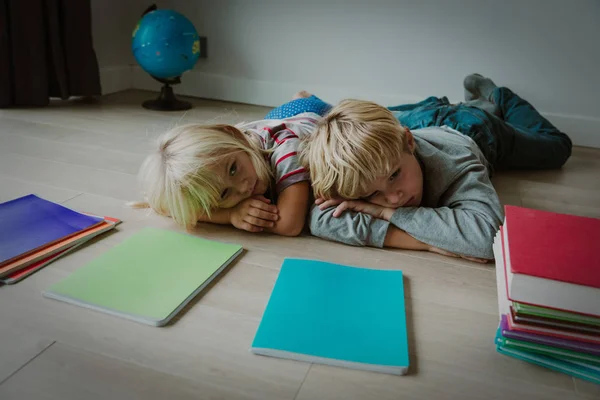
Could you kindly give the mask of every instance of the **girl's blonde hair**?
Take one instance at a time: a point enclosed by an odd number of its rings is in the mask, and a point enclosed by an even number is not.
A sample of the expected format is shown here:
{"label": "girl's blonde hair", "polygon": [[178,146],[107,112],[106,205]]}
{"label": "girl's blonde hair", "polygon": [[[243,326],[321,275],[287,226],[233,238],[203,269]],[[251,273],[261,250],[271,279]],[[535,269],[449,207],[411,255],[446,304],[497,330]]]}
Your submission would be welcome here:
{"label": "girl's blonde hair", "polygon": [[234,126],[221,124],[211,125],[189,124],[172,128],[159,137],[157,149],[145,159],[140,169],[139,178],[147,202],[137,202],[128,204],[135,208],[152,208],[155,212],[172,217],[175,222],[186,229],[190,229],[195,226],[199,216],[203,214],[208,216],[220,203],[223,183],[213,168],[227,157],[242,151],[247,153],[255,169],[259,179],[270,183],[271,173],[264,156],[265,152],[262,148],[257,138],[249,136]]}
{"label": "girl's blonde hair", "polygon": [[305,168],[309,169],[313,190],[316,197],[331,198],[339,196],[343,198],[354,199],[364,196],[368,186],[380,176],[388,174],[392,167],[391,163],[396,161],[404,151],[408,151],[406,130],[388,109],[373,102],[349,99],[342,101],[334,107],[329,112],[318,124],[316,130],[303,141],[300,154],[300,161]]}

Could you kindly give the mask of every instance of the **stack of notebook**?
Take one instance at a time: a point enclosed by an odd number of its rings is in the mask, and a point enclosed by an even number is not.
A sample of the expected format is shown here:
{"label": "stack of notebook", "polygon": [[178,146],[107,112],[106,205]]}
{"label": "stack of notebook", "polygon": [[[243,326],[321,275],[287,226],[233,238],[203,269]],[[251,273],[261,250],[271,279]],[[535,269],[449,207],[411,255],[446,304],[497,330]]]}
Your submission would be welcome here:
{"label": "stack of notebook", "polygon": [[498,352],[583,379],[600,384],[600,254],[595,247],[600,243],[600,220],[510,206],[506,206],[504,223],[496,236],[494,244],[500,321],[495,340]]}
{"label": "stack of notebook", "polygon": [[62,256],[72,251],[97,236],[114,228],[121,220],[109,217],[100,217],[84,213],[77,212],[34,195],[29,195],[0,204],[0,283],[13,284],[32,274]]}

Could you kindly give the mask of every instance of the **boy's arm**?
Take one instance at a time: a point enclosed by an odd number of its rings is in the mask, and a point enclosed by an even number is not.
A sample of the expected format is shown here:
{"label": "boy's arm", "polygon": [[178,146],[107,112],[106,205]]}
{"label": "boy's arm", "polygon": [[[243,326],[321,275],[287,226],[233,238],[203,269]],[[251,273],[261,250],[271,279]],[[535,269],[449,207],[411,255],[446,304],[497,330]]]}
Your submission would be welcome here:
{"label": "boy's arm", "polygon": [[308,207],[310,187],[308,181],[302,181],[289,186],[280,193],[277,202],[277,207],[279,211],[279,219],[275,222],[275,226],[265,230],[284,236],[297,236],[302,232],[305,222],[306,215]]}
{"label": "boy's arm", "polygon": [[405,232],[394,226],[390,225],[387,230],[384,242],[384,247],[390,247],[402,249],[412,250],[416,250],[429,251],[431,246],[419,241]]}
{"label": "boy's arm", "polygon": [[312,234],[319,237],[356,246],[389,247],[411,250],[436,251],[431,246],[419,241],[408,234],[392,225],[387,221],[366,213],[351,211],[346,211],[337,217],[333,216],[336,206],[321,210],[316,205],[311,211],[309,223]]}
{"label": "boy's arm", "polygon": [[347,211],[338,217],[333,216],[336,207],[329,207],[324,210],[320,210],[318,205],[313,205],[310,211],[309,218],[309,226],[312,235],[322,238],[355,246],[362,246],[383,247],[390,222],[377,218],[365,213],[351,211]]}

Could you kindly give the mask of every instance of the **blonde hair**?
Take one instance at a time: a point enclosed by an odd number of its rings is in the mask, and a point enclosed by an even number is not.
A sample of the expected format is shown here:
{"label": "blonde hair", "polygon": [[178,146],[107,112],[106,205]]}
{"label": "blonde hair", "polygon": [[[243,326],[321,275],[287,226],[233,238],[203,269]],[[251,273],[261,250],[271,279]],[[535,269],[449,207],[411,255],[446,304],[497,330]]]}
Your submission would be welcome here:
{"label": "blonde hair", "polygon": [[389,173],[392,167],[391,163],[398,159],[404,151],[408,150],[406,130],[388,109],[373,102],[349,99],[344,100],[334,107],[330,111],[318,124],[316,130],[303,141],[300,154],[300,161],[305,168],[309,169],[313,190],[316,197],[331,198],[338,196],[343,198],[354,199],[365,195],[368,186],[380,176]]}
{"label": "blonde hair", "polygon": [[190,124],[172,128],[159,137],[156,150],[145,159],[140,169],[139,178],[147,202],[128,203],[133,208],[152,208],[155,212],[172,217],[175,222],[186,229],[191,229],[196,225],[199,215],[204,214],[210,216],[212,210],[219,206],[221,199],[222,185],[221,178],[215,172],[214,166],[232,154],[243,151],[247,153],[255,169],[259,179],[268,183],[271,178],[271,172],[264,157],[265,152],[261,147],[256,137],[250,137],[232,125],[208,125]]}

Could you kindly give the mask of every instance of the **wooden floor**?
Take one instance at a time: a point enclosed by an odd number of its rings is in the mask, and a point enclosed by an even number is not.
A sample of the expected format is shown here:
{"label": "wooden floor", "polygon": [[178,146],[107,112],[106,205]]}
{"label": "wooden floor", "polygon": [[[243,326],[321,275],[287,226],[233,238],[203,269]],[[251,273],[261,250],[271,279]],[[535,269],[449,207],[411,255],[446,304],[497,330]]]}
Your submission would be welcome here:
{"label": "wooden floor", "polygon": [[[139,103],[156,95],[138,91],[111,95],[94,104],[61,102],[44,109],[0,110],[0,202],[32,192],[78,210],[117,217],[124,221],[117,231],[67,256],[16,285],[0,287],[0,399],[262,399],[543,399],[600,398],[600,387],[497,354],[493,342],[498,320],[494,267],[425,253],[350,247],[307,236],[287,238],[241,232],[229,227],[207,225],[197,228],[195,235],[244,245],[246,251],[203,297],[197,299],[169,326],[162,328],[151,327],[43,298],[40,292],[146,225],[178,230],[169,219],[125,208],[124,201],[139,199],[135,174],[153,139],[170,125],[186,122],[236,122],[260,119],[266,108],[194,99],[195,108],[187,113],[163,114],[144,110]],[[398,377],[251,355],[249,348],[283,260],[287,256],[298,256],[376,268],[402,269],[407,277],[407,306],[411,359],[410,374]],[[504,203],[600,218],[600,149],[575,148],[571,159],[562,171],[523,172],[498,175],[493,180]]]}

